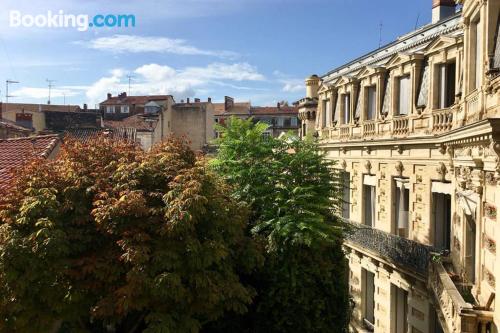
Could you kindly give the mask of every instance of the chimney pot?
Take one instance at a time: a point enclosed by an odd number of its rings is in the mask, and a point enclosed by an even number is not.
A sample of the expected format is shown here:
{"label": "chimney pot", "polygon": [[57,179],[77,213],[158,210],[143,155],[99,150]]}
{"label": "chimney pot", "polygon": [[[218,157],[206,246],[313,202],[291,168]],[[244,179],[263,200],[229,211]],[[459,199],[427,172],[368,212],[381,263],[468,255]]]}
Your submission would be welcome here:
{"label": "chimney pot", "polygon": [[85,102],[83,105],[84,110],[87,110],[88,108],[88,106]]}
{"label": "chimney pot", "polygon": [[111,93],[107,93],[107,97],[109,100],[112,96],[112,94]]}
{"label": "chimney pot", "polygon": [[209,103],[213,102],[212,101],[211,97],[208,97],[207,102]]}
{"label": "chimney pot", "polygon": [[187,98],[187,102],[189,105],[190,102],[190,98]]}

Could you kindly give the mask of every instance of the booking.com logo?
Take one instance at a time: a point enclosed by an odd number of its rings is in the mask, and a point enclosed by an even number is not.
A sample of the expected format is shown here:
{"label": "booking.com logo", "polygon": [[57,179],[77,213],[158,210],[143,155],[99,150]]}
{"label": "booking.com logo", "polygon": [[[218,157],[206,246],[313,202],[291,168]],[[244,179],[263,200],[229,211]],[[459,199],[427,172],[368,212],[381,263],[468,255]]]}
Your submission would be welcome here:
{"label": "booking.com logo", "polygon": [[34,15],[28,14],[23,14],[17,10],[11,10],[9,17],[10,18],[9,23],[10,27],[28,27],[51,28],[75,28],[79,31],[86,31],[90,28],[117,27],[135,27],[136,20],[135,15],[127,14],[120,14],[116,15],[110,14],[105,15],[101,14],[95,15],[91,17],[85,14],[73,15],[75,14],[65,14],[63,10],[60,10],[54,13],[50,10],[45,14]]}

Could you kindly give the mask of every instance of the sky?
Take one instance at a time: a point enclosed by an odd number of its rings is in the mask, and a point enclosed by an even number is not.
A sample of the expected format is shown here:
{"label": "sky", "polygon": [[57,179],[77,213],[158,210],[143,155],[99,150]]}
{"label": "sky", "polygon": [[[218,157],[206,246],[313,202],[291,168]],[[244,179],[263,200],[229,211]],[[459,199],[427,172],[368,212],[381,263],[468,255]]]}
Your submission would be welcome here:
{"label": "sky", "polygon": [[[236,101],[251,101],[252,105],[274,105],[279,101],[294,102],[305,95],[304,78],[312,74],[320,75],[352,59],[377,48],[380,41],[384,44],[431,21],[431,0],[139,0],[0,0],[0,99],[5,102],[5,80],[10,79],[20,82],[9,86],[9,102],[46,103],[48,99],[48,80],[52,80],[51,104],[88,104],[91,108],[106,99],[107,93],[129,92],[129,75],[131,95],[172,94],[177,102],[188,97],[223,101],[225,95],[234,97]],[[135,16],[135,27],[94,27],[81,32],[74,27],[34,27],[11,26],[12,11],[25,15],[47,15],[48,10],[57,15],[61,10],[66,14],[94,16],[100,14],[126,14]]]}

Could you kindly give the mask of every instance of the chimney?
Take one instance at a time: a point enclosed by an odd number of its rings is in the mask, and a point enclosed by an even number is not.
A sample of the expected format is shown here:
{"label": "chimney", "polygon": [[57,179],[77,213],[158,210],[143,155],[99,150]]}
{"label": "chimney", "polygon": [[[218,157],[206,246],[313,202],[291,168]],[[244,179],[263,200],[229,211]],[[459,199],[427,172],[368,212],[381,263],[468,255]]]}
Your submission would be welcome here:
{"label": "chimney", "polygon": [[212,101],[211,97],[208,97],[207,102],[209,103],[213,102]]}
{"label": "chimney", "polygon": [[109,100],[112,96],[112,94],[111,93],[107,93],[107,97]]}
{"label": "chimney", "polygon": [[455,14],[456,10],[456,7],[455,0],[433,0],[432,13],[432,23],[436,23],[451,16]]}
{"label": "chimney", "polygon": [[88,106],[85,102],[83,105],[84,112],[85,111],[89,110],[88,109]]}
{"label": "chimney", "polygon": [[199,98],[195,98],[194,101],[195,103],[199,103],[201,100]]}
{"label": "chimney", "polygon": [[225,95],[224,104],[224,110],[227,111],[233,107],[234,105],[234,99],[232,97],[226,96]]}
{"label": "chimney", "polygon": [[277,107],[279,110],[281,105],[280,102],[277,102]]}
{"label": "chimney", "polygon": [[187,104],[191,103],[190,102],[190,98],[187,98]]}

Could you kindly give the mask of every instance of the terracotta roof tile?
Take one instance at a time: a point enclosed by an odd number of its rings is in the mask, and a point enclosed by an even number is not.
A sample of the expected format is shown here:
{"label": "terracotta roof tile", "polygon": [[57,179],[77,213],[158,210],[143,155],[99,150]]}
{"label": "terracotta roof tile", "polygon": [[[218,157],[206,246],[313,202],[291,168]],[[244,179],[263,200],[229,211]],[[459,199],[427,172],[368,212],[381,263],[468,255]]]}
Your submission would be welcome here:
{"label": "terracotta roof tile", "polygon": [[0,190],[6,188],[12,179],[12,169],[21,167],[30,160],[36,157],[48,158],[53,151],[60,142],[58,135],[44,135],[46,136],[27,137],[11,139],[0,140]]}
{"label": "terracotta roof tile", "polygon": [[167,100],[173,96],[169,95],[148,95],[146,96],[126,96],[124,97],[114,96],[100,103],[100,105],[122,105],[120,104],[128,105],[132,104],[141,105],[145,104],[151,101],[160,101]]}
{"label": "terracotta roof tile", "polygon": [[271,115],[298,115],[298,108],[294,107],[284,106],[280,106],[282,107],[252,107],[250,111],[252,115],[253,114],[257,114],[262,115],[262,114]]}
{"label": "terracotta roof tile", "polygon": [[43,104],[39,104],[17,103],[0,103],[2,112],[6,111],[10,111],[14,110],[19,111],[25,110],[24,111],[36,112],[45,111],[59,111],[68,112],[68,111],[72,112],[83,111],[78,105],[65,105]]}

